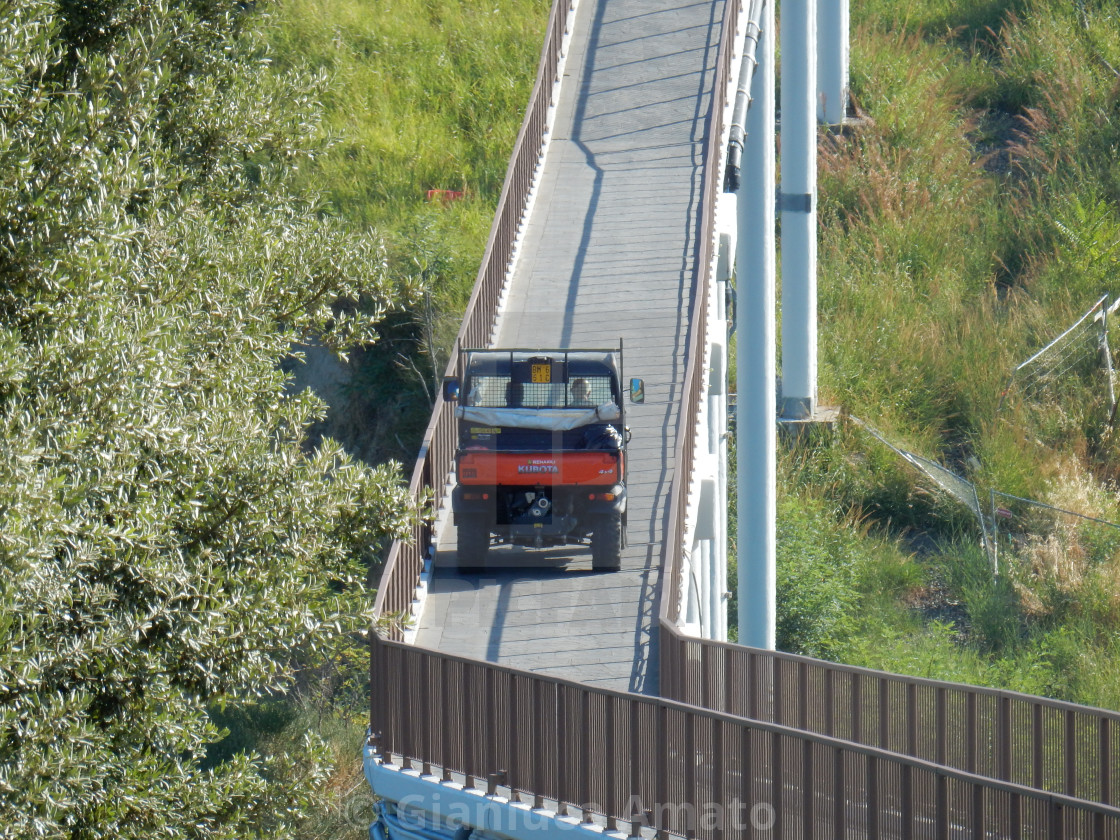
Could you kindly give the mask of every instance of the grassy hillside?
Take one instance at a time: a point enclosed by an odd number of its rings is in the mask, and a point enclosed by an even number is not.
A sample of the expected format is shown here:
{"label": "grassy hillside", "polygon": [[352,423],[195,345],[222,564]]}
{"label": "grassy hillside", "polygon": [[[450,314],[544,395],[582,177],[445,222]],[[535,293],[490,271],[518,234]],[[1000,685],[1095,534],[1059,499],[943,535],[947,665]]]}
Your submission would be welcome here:
{"label": "grassy hillside", "polygon": [[[904,4],[879,0],[853,5],[851,89],[869,121],[861,128],[823,139],[820,157],[820,383],[823,404],[838,404],[886,432],[892,440],[975,481],[986,508],[989,488],[1119,523],[1117,436],[1109,424],[1103,373],[1094,360],[1073,368],[1034,406],[1014,391],[1002,411],[996,411],[1011,370],[1064,330],[1103,293],[1120,294],[1120,154],[1120,28],[1114,3],[1046,0],[918,0]],[[786,589],[785,599],[811,599],[815,564],[829,567],[830,608],[808,612],[810,626],[785,634],[786,646],[888,670],[992,684],[1119,709],[1120,558],[1115,529],[1063,519],[1005,526],[1022,530],[1013,550],[1004,551],[1001,578],[993,577],[972,517],[858,428],[782,453],[782,579],[805,583]]]}

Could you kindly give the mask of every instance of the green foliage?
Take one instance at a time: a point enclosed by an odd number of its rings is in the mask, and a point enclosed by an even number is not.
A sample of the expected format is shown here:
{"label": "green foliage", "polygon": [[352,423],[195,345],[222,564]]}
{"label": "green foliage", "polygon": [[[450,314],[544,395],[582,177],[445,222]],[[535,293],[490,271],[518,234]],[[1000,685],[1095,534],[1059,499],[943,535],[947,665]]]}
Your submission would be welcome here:
{"label": "green foliage", "polygon": [[[1120,251],[1120,110],[1115,68],[1120,66],[1120,36],[1113,2],[1046,0],[872,0],[853,8],[852,90],[868,120],[842,134],[822,136],[820,163],[820,387],[822,404],[839,404],[904,446],[976,481],[984,499],[988,487],[1117,522],[1120,440],[1109,427],[1105,380],[1092,347],[1031,405],[1013,387],[1000,413],[996,409],[1013,370],[1068,327],[1104,293],[1120,294],[1115,268]],[[1117,707],[1114,674],[1120,621],[1120,552],[1112,529],[1037,516],[1028,524],[1019,511],[1004,536],[1000,579],[994,579],[970,514],[859,429],[850,428],[782,454],[784,510],[786,540],[805,558],[806,580],[843,567],[833,557],[855,557],[852,584],[861,608],[850,612],[827,655],[871,667],[995,685]],[[854,521],[864,547],[847,553],[841,546]],[[806,601],[798,615],[828,614],[830,607]],[[795,575],[789,582],[796,599],[802,582]]]}
{"label": "green foliage", "polygon": [[1000,653],[1013,649],[1022,637],[1024,617],[1019,598],[1011,581],[1005,576],[997,578],[993,576],[989,561],[981,546],[972,541],[960,541],[942,554],[940,566],[949,590],[957,594],[968,617],[966,632],[970,641],[982,651]]}
{"label": "green foliage", "polygon": [[[386,245],[385,270],[395,283],[412,289],[421,303],[383,323],[383,342],[351,356],[349,386],[317,429],[343,440],[348,450],[375,464],[387,457],[414,459],[429,415],[433,382],[441,377],[481,260],[509,158],[532,86],[549,5],[548,0],[504,0],[498,5],[469,0],[396,0],[391,4],[345,0],[289,0],[275,7],[268,36],[280,66],[312,67],[328,81],[323,88],[322,151],[312,161],[300,160],[297,181],[323,192],[326,212],[359,225],[373,225]],[[446,204],[425,198],[429,189],[460,190],[464,197]]]}
{"label": "green foliage", "polygon": [[0,5],[0,277],[0,729],[0,837],[230,837],[260,832],[282,837],[298,824],[327,768],[323,743],[311,736],[289,751],[243,752],[203,765],[208,749],[223,735],[207,711],[275,694],[291,684],[293,657],[333,646],[335,637],[363,627],[361,581],[381,542],[406,530],[410,518],[396,468],[369,469],[352,462],[333,441],[305,452],[305,431],[323,407],[307,394],[290,394],[278,363],[295,340],[314,333],[338,348],[373,339],[376,322],[401,296],[386,277],[380,247],[339,223],[326,221],[288,186],[294,164],[316,153],[318,77],[271,70],[251,12],[216,3],[30,2]]}
{"label": "green foliage", "polygon": [[[491,206],[502,183],[512,143],[522,119],[537,62],[548,3],[543,0],[507,0],[500,5],[472,0],[407,0],[386,5],[347,0],[291,0],[283,5],[273,42],[287,59],[324,69],[332,81],[326,100],[329,130],[340,140],[313,175],[329,184],[332,200],[348,218],[395,227],[397,219],[410,217],[422,203],[428,189],[466,190],[469,203],[480,199],[484,211],[477,220],[483,233],[489,227]],[[458,203],[448,208],[457,222],[446,227],[448,232],[463,227]],[[473,234],[469,240],[479,256],[483,241]]]}
{"label": "green foliage", "polygon": [[857,602],[854,567],[860,547],[850,534],[831,527],[826,513],[803,504],[792,504],[787,500],[780,504],[777,529],[778,551],[777,584],[777,645],[780,650],[820,657],[836,655],[851,632],[852,614]]}

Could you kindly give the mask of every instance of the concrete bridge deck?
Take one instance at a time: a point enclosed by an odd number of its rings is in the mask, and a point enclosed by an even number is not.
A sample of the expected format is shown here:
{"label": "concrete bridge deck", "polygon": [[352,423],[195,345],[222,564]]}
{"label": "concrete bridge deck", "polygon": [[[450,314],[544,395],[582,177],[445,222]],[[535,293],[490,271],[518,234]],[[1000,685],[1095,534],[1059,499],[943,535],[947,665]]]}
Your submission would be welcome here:
{"label": "concrete bridge deck", "polygon": [[455,528],[444,528],[417,639],[419,645],[611,688],[645,693],[656,691],[656,637],[658,581],[685,366],[700,219],[704,157],[724,2],[679,0],[580,0],[543,173],[499,324],[498,347],[608,347],[623,339],[626,374],[646,379],[647,403],[626,407],[633,436],[628,452],[628,544],[619,573],[593,573],[588,550],[570,547],[532,552],[508,547],[492,549],[487,573],[460,576],[454,569]]}

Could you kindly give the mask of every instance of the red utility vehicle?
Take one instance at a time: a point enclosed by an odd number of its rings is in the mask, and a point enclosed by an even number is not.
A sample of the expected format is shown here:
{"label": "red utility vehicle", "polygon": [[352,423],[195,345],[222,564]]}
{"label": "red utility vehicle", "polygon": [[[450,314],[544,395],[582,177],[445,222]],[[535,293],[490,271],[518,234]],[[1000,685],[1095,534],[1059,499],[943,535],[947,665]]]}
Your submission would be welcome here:
{"label": "red utility vehicle", "polygon": [[[590,545],[595,570],[615,570],[620,567],[626,520],[626,430],[622,386],[622,343],[617,350],[462,350],[456,377],[444,381],[444,398],[457,400],[458,444],[456,459],[457,484],[452,495],[453,520],[458,530],[458,563],[460,570],[483,567],[492,543],[537,547],[571,544]],[[631,400],[641,401],[642,381],[631,381]]]}

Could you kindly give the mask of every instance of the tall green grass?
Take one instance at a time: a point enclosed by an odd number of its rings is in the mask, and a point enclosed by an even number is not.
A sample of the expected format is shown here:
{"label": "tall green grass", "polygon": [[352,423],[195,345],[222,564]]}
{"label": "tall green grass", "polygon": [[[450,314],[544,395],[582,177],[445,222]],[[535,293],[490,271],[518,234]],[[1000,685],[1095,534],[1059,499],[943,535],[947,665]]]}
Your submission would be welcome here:
{"label": "tall green grass", "polygon": [[[278,55],[324,70],[331,80],[327,97],[328,125],[339,143],[308,177],[325,186],[333,204],[347,217],[396,230],[399,222],[415,215],[430,188],[467,191],[468,203],[449,209],[457,223],[447,229],[462,228],[464,218],[477,230],[489,226],[488,210],[501,186],[513,140],[521,122],[536,67],[548,4],[540,0],[393,0],[284,0],[274,45]],[[468,212],[471,200],[481,205]]]}
{"label": "tall green grass", "polygon": [[[1058,334],[1105,292],[1120,294],[1120,74],[1120,28],[1114,3],[1048,0],[872,0],[853,8],[852,91],[869,120],[859,129],[824,139],[820,157],[820,386],[824,401],[840,404],[904,444],[990,487],[1119,522],[1120,448],[1107,422],[1102,375],[1093,370],[1063,382],[1058,399],[1030,410],[1014,401],[997,415],[1000,395],[1013,368]],[[979,549],[976,527],[961,506],[931,493],[896,457],[853,429],[788,453],[783,492],[809,510],[827,500],[836,534],[848,533],[859,520],[879,549],[863,566],[905,570],[906,590],[864,585],[861,596],[878,605],[830,656],[874,667],[1000,685],[1120,708],[1120,694],[1099,669],[1114,673],[1120,652],[1120,551],[1098,528],[1070,535],[1044,534],[1012,555],[997,581]]]}

